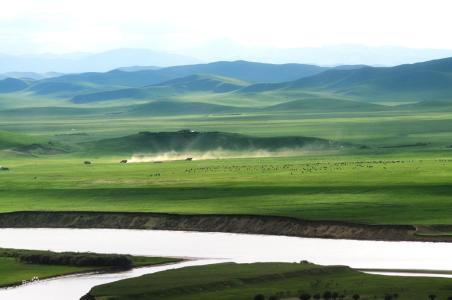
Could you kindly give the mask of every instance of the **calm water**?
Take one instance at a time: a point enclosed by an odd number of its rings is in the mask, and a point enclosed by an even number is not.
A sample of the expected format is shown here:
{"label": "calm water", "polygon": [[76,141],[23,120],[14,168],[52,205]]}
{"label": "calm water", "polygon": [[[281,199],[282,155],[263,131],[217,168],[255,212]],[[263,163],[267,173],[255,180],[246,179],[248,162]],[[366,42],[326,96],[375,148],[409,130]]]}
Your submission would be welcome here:
{"label": "calm water", "polygon": [[241,262],[292,262],[304,260],[326,265],[346,265],[356,268],[452,270],[452,261],[449,256],[452,251],[452,243],[389,242],[340,240],[316,239],[274,236],[216,233],[203,233],[172,231],[90,229],[0,229],[0,247],[62,251],[88,251],[102,253],[117,253],[156,256],[189,257],[195,260],[173,265],[143,268],[115,274],[94,274],[78,276],[71,276],[43,281],[29,285],[0,291],[0,299],[14,300],[18,299],[73,300],[78,299],[95,285],[178,267],[228,261]]}

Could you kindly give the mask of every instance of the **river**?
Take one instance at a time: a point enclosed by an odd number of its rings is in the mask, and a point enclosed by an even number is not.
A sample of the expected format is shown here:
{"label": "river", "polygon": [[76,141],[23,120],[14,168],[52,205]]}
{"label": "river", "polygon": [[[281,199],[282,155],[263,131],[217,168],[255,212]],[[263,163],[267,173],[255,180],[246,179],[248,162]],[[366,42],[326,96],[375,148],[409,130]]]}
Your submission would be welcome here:
{"label": "river", "polygon": [[365,241],[321,239],[242,234],[185,232],[178,231],[130,230],[106,229],[0,229],[0,247],[9,248],[32,249],[59,251],[88,251],[100,253],[113,253],[154,256],[181,257],[190,258],[187,262],[163,266],[140,268],[125,272],[110,274],[93,274],[70,276],[42,281],[19,287],[7,289],[0,289],[0,300],[11,300],[75,300],[87,293],[92,286],[122,279],[139,276],[143,274],[187,266],[230,261],[243,263],[258,262],[295,262],[303,260],[325,265],[347,265],[354,268],[385,269],[452,270],[452,261],[449,256],[452,251],[452,243],[400,242]]}

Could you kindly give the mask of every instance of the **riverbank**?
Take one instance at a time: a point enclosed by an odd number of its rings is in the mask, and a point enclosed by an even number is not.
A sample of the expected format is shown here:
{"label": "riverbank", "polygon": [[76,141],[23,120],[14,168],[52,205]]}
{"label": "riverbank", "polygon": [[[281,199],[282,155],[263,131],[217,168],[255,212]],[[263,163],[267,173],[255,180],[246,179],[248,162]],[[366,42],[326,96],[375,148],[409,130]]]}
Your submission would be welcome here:
{"label": "riverbank", "polygon": [[[285,217],[246,215],[188,215],[153,213],[95,212],[55,212],[32,211],[28,212],[0,213],[0,228],[82,228],[131,229],[165,230],[211,232],[241,233],[318,238],[388,241],[414,241],[437,242],[452,242],[452,237],[442,232],[442,226],[426,227],[418,227],[410,225],[372,225],[330,221],[314,221]],[[451,226],[445,226],[446,231]]]}
{"label": "riverbank", "polygon": [[181,259],[158,257],[151,257],[113,254],[100,254],[89,252],[59,252],[32,250],[10,249],[0,248],[0,288],[12,287],[27,284],[46,279],[79,274],[122,271],[134,268],[174,263],[182,261]]}

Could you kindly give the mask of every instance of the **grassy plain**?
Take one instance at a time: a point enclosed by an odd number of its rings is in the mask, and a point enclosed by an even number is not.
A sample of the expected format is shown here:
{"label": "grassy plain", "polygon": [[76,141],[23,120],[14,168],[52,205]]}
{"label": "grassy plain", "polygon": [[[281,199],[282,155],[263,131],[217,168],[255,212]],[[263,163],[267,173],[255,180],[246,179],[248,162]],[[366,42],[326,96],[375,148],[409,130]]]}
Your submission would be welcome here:
{"label": "grassy plain", "polygon": [[5,160],[11,169],[0,173],[0,212],[32,210],[61,211],[120,211],[207,214],[247,214],[289,216],[303,219],[336,220],[377,224],[451,224],[452,197],[452,153],[444,151],[382,155],[356,155],[303,156],[272,158],[256,158],[194,161],[175,161],[158,164],[150,163],[119,164],[119,158],[92,158],[92,165],[84,165],[81,157],[70,157],[22,159],[12,158]]}
{"label": "grassy plain", "polygon": [[452,294],[450,279],[438,278],[392,277],[364,274],[346,267],[327,267],[309,264],[264,263],[254,264],[223,264],[179,269],[166,271],[98,286],[93,288],[90,292],[94,299],[137,300],[145,299],[186,300],[203,300],[213,299],[230,300],[252,300],[256,294],[263,294],[267,299],[271,296],[276,296],[280,299],[297,299],[301,293],[322,294],[327,291],[335,292],[339,295],[344,295],[346,299],[352,299],[352,295],[359,294],[362,299],[383,299],[387,295],[398,295],[397,299],[406,300],[426,300],[430,294],[436,295],[437,299],[445,299]]}
{"label": "grassy plain", "polygon": [[[84,139],[89,140],[122,136],[136,133],[143,130],[154,131],[173,131],[185,128],[189,128],[199,131],[215,131],[232,132],[260,136],[307,136],[349,142],[369,144],[377,147],[381,146],[427,142],[440,147],[452,144],[452,115],[449,111],[439,112],[421,112],[409,110],[378,112],[307,113],[293,112],[266,113],[259,112],[236,114],[188,115],[173,117],[142,117],[110,115],[99,115],[50,117],[42,116],[33,117],[33,113],[27,114],[23,113],[21,117],[10,114],[0,117],[0,130],[43,136],[58,140],[64,138],[63,134],[85,133]],[[50,111],[50,116],[57,113]]]}
{"label": "grassy plain", "polygon": [[[377,224],[452,224],[452,161],[452,152],[448,147],[452,142],[452,114],[445,112],[429,113],[401,112],[313,114],[294,113],[192,116],[149,118],[127,118],[98,116],[56,118],[52,119],[11,117],[0,120],[0,129],[9,131],[4,142],[20,140],[21,134],[16,137],[11,132],[30,135],[33,139],[50,140],[68,145],[76,152],[56,155],[23,155],[6,150],[0,151],[0,165],[10,167],[10,171],[0,172],[0,212],[31,210],[114,211],[138,211],[203,214],[207,213],[272,215],[321,220],[337,220]],[[120,165],[118,160],[131,158],[84,153],[78,143],[133,134],[143,130],[156,131],[179,130],[184,128],[206,131],[215,130],[265,136],[311,136],[349,142],[359,145],[367,145],[367,149],[339,150],[334,152],[298,153],[292,157],[254,158],[166,162],[162,164],[143,163]],[[93,165],[83,165],[84,160],[91,160]]]}

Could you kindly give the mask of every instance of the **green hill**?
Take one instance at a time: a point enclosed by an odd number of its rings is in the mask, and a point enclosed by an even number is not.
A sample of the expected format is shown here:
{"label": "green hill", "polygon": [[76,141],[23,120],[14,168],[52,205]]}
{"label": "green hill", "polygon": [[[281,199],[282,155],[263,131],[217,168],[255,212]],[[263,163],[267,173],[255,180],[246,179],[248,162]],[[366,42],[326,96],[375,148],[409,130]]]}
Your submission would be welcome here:
{"label": "green hill", "polygon": [[[229,300],[278,299],[350,299],[377,300],[389,299],[412,300],[439,299],[450,299],[450,279],[442,278],[402,276],[388,276],[363,273],[345,266],[322,266],[304,262],[300,263],[263,263],[243,264],[227,263],[188,267],[164,271],[95,286],[80,300],[103,300],[107,299],[122,300],[210,300],[214,299]],[[433,293],[435,297],[430,298]]]}
{"label": "green hill", "polygon": [[237,90],[243,87],[248,85],[248,83],[244,81],[233,78],[220,76],[210,75],[202,75],[194,74],[196,75],[185,76],[187,77],[178,78],[156,85],[159,86],[166,86],[181,92],[200,91],[211,91],[215,93],[222,93]]}
{"label": "green hill", "polygon": [[[274,64],[258,63],[243,61],[235,61],[233,62],[217,62],[205,64],[188,65],[154,69],[140,69],[137,71],[123,70],[119,69],[104,73],[99,73],[93,72],[77,74],[70,74],[38,81],[33,86],[30,90],[36,93],[42,94],[61,93],[72,94],[72,96],[85,92],[93,92],[98,91],[100,86],[104,90],[126,88],[134,88],[161,83],[175,79],[190,76],[196,74],[202,74],[225,77],[229,77],[244,81],[255,82],[279,82],[293,80],[317,74],[331,68],[312,65],[294,64],[284,64],[280,65]],[[224,86],[227,91],[232,87]]]}
{"label": "green hill", "polygon": [[386,106],[362,102],[345,100],[335,99],[309,98],[305,99],[290,101],[276,105],[265,108],[264,111],[290,111],[323,112],[355,112],[370,111],[368,112],[377,111],[386,111],[392,109]]}
{"label": "green hill", "polygon": [[24,118],[40,118],[45,117],[50,118],[54,117],[55,118],[70,116],[87,116],[99,114],[104,114],[115,111],[114,109],[100,108],[85,108],[63,107],[27,107],[23,108],[19,108],[4,110],[0,110],[0,117],[9,118],[15,117]]}
{"label": "green hill", "polygon": [[12,132],[4,131],[0,131],[0,150],[23,146],[28,145],[35,143],[39,143],[45,141],[41,138]]}
{"label": "green hill", "polygon": [[29,86],[30,87],[26,90],[40,96],[51,96],[62,97],[67,98],[77,94],[96,91],[106,89],[112,87],[106,86],[96,86],[96,85],[83,82],[61,82],[43,81],[39,81]]}
{"label": "green hill", "polygon": [[259,150],[274,151],[285,149],[297,149],[301,148],[320,149],[333,149],[338,148],[342,145],[336,142],[317,138],[307,137],[297,137],[293,136],[285,137],[255,137],[232,133],[216,132],[196,132],[188,130],[182,130],[177,132],[142,132],[129,136],[84,143],[80,145],[90,152],[114,154],[160,153],[173,151],[180,152],[193,151],[197,152],[217,150],[240,151],[255,151]]}
{"label": "green hill", "polygon": [[54,142],[48,140],[42,137],[38,137],[16,133],[4,131],[0,131],[0,155],[2,150],[10,150],[8,152],[23,155],[49,155],[65,153],[71,151],[71,149],[69,146]]}
{"label": "green hill", "polygon": [[9,93],[13,92],[20,91],[28,87],[28,83],[23,80],[14,78],[5,78],[7,79],[0,80],[0,93]]}
{"label": "green hill", "polygon": [[140,88],[134,88],[122,89],[77,95],[72,98],[72,102],[79,104],[82,103],[86,103],[124,99],[158,99],[185,93],[196,92],[201,92],[224,93],[237,90],[247,85],[247,83],[236,79],[210,75],[191,75],[186,77],[178,78],[161,83],[147,86]]}
{"label": "green hill", "polygon": [[452,101],[420,101],[420,102],[408,104],[398,105],[396,108],[404,110],[410,110],[426,112],[443,112],[448,111],[448,112],[452,111]]}
{"label": "green hill", "polygon": [[283,90],[317,91],[321,91],[339,95],[362,101],[398,101],[402,102],[417,101],[439,101],[437,100],[450,101],[452,98],[452,58],[447,58],[438,60],[392,67],[366,67],[355,69],[339,69],[331,70],[312,76],[289,82],[274,84],[260,84],[252,85],[241,90],[241,92],[259,92]]}
{"label": "green hill", "polygon": [[205,103],[187,102],[161,101],[154,102],[143,104],[130,106],[124,114],[132,116],[145,116],[168,115],[186,115],[209,114],[231,113],[235,113],[248,111],[248,109],[240,108],[229,106],[210,104]]}
{"label": "green hill", "polygon": [[151,92],[144,89],[134,88],[128,88],[126,89],[122,89],[107,91],[96,92],[92,93],[80,94],[72,97],[71,102],[78,104],[91,103],[95,102],[108,101],[122,99],[151,99],[157,96],[152,94]]}
{"label": "green hill", "polygon": [[213,63],[171,67],[158,70],[156,71],[165,76],[176,78],[187,76],[194,74],[206,74],[236,78],[240,80],[252,82],[282,82],[314,75],[328,70],[330,68],[303,64],[272,64],[242,61],[235,61],[231,62],[223,61]]}

